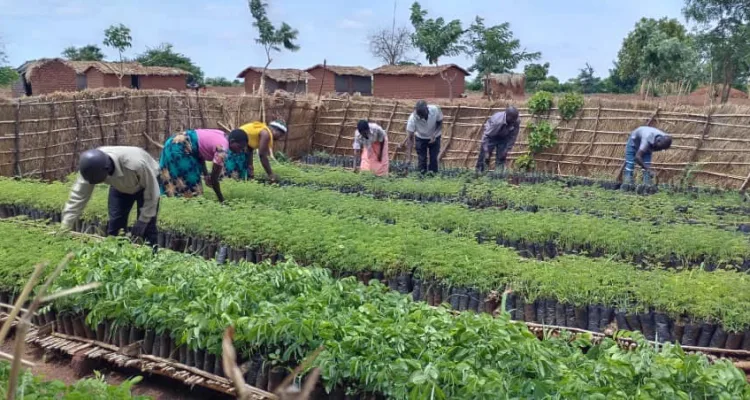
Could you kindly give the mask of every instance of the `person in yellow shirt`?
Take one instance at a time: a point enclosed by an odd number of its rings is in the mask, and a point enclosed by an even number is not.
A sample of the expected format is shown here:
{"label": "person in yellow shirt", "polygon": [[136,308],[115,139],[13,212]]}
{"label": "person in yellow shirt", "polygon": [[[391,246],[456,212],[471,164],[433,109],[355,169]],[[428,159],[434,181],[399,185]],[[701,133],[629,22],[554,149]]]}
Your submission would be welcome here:
{"label": "person in yellow shirt", "polygon": [[271,182],[275,182],[277,178],[272,169],[269,160],[273,150],[273,142],[283,138],[287,133],[287,128],[285,123],[281,120],[276,120],[267,125],[261,121],[256,121],[245,124],[230,132],[229,136],[230,140],[239,135],[247,135],[248,147],[244,157],[238,154],[230,155],[230,162],[225,167],[226,175],[238,179],[254,179],[253,152],[257,149],[261,163]]}

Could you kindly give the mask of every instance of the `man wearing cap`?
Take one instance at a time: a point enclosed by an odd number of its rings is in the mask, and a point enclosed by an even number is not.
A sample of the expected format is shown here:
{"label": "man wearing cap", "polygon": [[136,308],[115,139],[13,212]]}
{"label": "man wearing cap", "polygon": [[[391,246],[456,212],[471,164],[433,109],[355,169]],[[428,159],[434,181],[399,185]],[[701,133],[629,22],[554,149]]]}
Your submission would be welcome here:
{"label": "man wearing cap", "polygon": [[387,134],[382,127],[375,123],[370,122],[366,120],[360,120],[357,125],[357,129],[355,133],[353,147],[355,151],[355,172],[362,170],[369,171],[378,176],[387,176],[389,169],[389,158]]}
{"label": "man wearing cap", "polygon": [[476,166],[476,172],[481,174],[488,166],[493,149],[496,153],[495,166],[496,170],[504,167],[508,152],[512,149],[516,141],[520,128],[519,114],[517,109],[512,106],[508,106],[505,111],[497,112],[488,119],[485,124],[478,158]]}
{"label": "man wearing cap", "polygon": [[[442,132],[443,115],[439,106],[435,105],[428,105],[423,99],[416,103],[415,109],[408,119],[406,128],[407,132],[407,137],[404,142],[399,145],[399,149],[408,143],[408,153],[410,157],[413,144],[416,140],[416,150],[418,157],[418,166],[421,173],[425,174],[428,170],[434,173],[438,173],[438,156],[440,149],[440,140]],[[429,157],[429,167],[428,164],[428,155]]]}
{"label": "man wearing cap", "polygon": [[[236,135],[244,133],[247,137],[248,141],[248,150],[245,155],[229,154],[230,162],[225,167],[227,175],[236,177],[254,179],[253,150],[258,150],[261,163],[268,177],[271,182],[276,182],[277,178],[270,165],[269,156],[272,156],[273,146],[273,142],[283,138],[287,133],[287,127],[283,120],[276,120],[267,125],[265,123],[258,121],[251,122],[243,125],[239,128],[230,132],[230,138]],[[244,171],[235,171],[239,168]],[[243,161],[237,162],[238,159]]]}
{"label": "man wearing cap", "polygon": [[159,169],[158,163],[144,150],[138,147],[110,146],[85,151],[81,154],[79,162],[79,176],[72,189],[69,199],[62,212],[62,224],[64,228],[71,229],[80,217],[94,190],[95,184],[104,183],[110,185],[108,200],[108,217],[107,236],[114,236],[127,227],[128,217],[135,203],[137,205],[137,220],[132,229],[133,236],[144,238],[148,244],[155,245],[157,242],[157,229],[156,225],[160,192],[157,176]]}

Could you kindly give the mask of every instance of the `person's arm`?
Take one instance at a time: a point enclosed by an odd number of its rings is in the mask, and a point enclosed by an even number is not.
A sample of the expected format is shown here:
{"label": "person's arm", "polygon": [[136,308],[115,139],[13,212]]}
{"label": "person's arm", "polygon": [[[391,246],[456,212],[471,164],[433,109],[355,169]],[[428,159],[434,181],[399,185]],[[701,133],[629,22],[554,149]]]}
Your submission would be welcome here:
{"label": "person's arm", "polygon": [[212,179],[212,178],[208,173],[207,166],[205,161],[202,161],[201,164],[202,174],[207,185],[209,186],[213,186]]}
{"label": "person's arm", "polygon": [[247,166],[246,166],[248,173],[248,179],[250,180],[254,179],[254,163],[253,158],[254,152],[252,148],[248,148],[248,150],[246,150],[247,154]]}
{"label": "person's arm", "polygon": [[157,171],[150,167],[147,162],[142,162],[138,174],[140,182],[144,182],[144,203],[142,209],[141,207],[139,222],[148,223],[155,217],[157,213],[160,194],[160,190],[157,178]]}
{"label": "person's arm", "polygon": [[260,133],[259,148],[259,155],[261,163],[266,173],[271,181],[274,182],[276,181],[276,177],[273,172],[270,163],[269,159],[270,151],[270,141],[271,133],[264,130]]}
{"label": "person's arm", "polygon": [[355,161],[354,166],[354,172],[359,172],[361,163],[361,149],[355,147],[354,152]]}
{"label": "person's arm", "polygon": [[225,199],[224,198],[220,188],[220,180],[223,169],[223,165],[213,164],[211,173],[211,177],[212,187],[219,201],[219,202],[223,203]]}
{"label": "person's arm", "polygon": [[407,121],[406,129],[407,133],[406,137],[403,142],[399,144],[398,149],[400,149],[407,145],[411,141],[413,141],[415,132],[416,132],[416,126],[415,115],[413,112],[409,117]]}
{"label": "person's arm", "polygon": [[385,140],[384,140],[379,143],[381,144],[377,157],[378,162],[382,162],[385,145]]}
{"label": "person's arm", "polygon": [[643,161],[642,155],[643,157],[643,155],[647,150],[650,146],[646,145],[646,151],[642,148],[640,148],[636,153],[635,158],[635,162],[645,170],[649,170],[649,168]]}
{"label": "person's arm", "polygon": [[442,133],[443,119],[443,115],[442,111],[439,107],[437,110],[437,114],[435,126],[431,139],[431,142],[435,140]]}
{"label": "person's arm", "polygon": [[516,124],[513,128],[507,144],[504,149],[502,155],[502,157],[506,157],[508,153],[514,146],[516,142],[518,135],[520,131],[520,124]]}
{"label": "person's arm", "polygon": [[66,229],[72,229],[75,223],[80,217],[94,190],[94,185],[89,184],[83,177],[79,176],[76,181],[71,191],[69,199],[65,205],[62,214],[62,226]]}

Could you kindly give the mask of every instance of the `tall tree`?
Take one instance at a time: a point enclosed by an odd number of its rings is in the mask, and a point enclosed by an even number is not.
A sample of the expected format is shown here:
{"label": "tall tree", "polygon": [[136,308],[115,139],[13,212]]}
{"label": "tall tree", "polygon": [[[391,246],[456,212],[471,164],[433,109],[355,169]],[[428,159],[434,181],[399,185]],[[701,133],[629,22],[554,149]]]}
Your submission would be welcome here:
{"label": "tall tree", "polygon": [[579,74],[574,80],[576,88],[583,93],[587,94],[592,93],[596,93],[600,91],[601,82],[601,78],[595,76],[595,72],[592,66],[587,62],[583,68],[579,70]]}
{"label": "tall tree", "polygon": [[473,71],[478,71],[480,75],[484,76],[486,81],[491,73],[507,73],[517,67],[519,63],[526,61],[532,61],[542,57],[540,52],[528,52],[522,48],[519,40],[513,37],[513,33],[510,29],[510,24],[506,22],[499,25],[485,26],[483,18],[477,16],[468,29],[464,43],[467,55],[474,58],[474,63],[468,70]]}
{"label": "tall tree", "polygon": [[300,47],[296,44],[298,31],[283,21],[278,28],[273,25],[267,15],[267,4],[261,0],[248,0],[248,4],[254,21],[253,25],[258,31],[259,35],[255,42],[263,46],[267,57],[267,62],[262,72],[261,79],[261,92],[265,89],[264,85],[265,81],[265,74],[266,70],[272,61],[272,52],[279,52],[283,49],[291,51],[298,51]]}
{"label": "tall tree", "polygon": [[[439,66],[439,60],[444,57],[456,56],[465,51],[465,47],[462,45],[460,40],[464,33],[460,20],[453,20],[446,23],[442,17],[435,19],[427,18],[428,12],[422,8],[418,2],[414,2],[411,7],[411,13],[410,20],[415,30],[412,36],[412,44],[424,54],[429,64]],[[456,79],[457,75],[448,76],[443,72],[440,77],[448,83],[449,91],[449,96],[452,100],[453,95],[452,90],[452,82]]]}
{"label": "tall tree", "polygon": [[546,80],[549,72],[550,65],[549,61],[543,64],[531,63],[524,66],[524,73],[526,82],[526,86],[528,90],[533,91],[537,90],[538,84]]}
{"label": "tall tree", "polygon": [[124,63],[123,54],[128,48],[132,47],[132,39],[129,28],[122,24],[112,25],[105,30],[105,39],[103,40],[103,44],[108,47],[114,48],[118,51],[120,68],[118,75],[120,87],[122,84],[122,79],[124,75]]}
{"label": "tall tree", "polygon": [[5,66],[4,64],[7,63],[7,55],[5,51],[4,43],[0,39],[0,87],[5,87],[10,85],[17,80],[19,76],[15,69],[9,66]]}
{"label": "tall tree", "polygon": [[638,79],[641,83],[641,93],[645,96],[654,84],[666,81],[677,82],[692,78],[693,67],[697,60],[697,55],[691,39],[684,26],[675,19],[663,18],[659,20],[648,18],[642,18],[624,40],[617,59],[621,79]]}
{"label": "tall tree", "polygon": [[399,63],[409,61],[408,56],[409,52],[414,48],[411,40],[412,34],[407,27],[392,28],[394,29],[387,28],[378,30],[369,36],[370,53],[377,59],[388,65],[398,65]]}
{"label": "tall tree", "polygon": [[135,60],[146,66],[156,66],[178,68],[191,73],[187,78],[187,83],[194,83],[199,84],[203,83],[204,74],[201,68],[196,65],[190,58],[183,54],[173,50],[173,45],[169,43],[163,43],[154,48],[149,48],[143,53],[137,56]]}
{"label": "tall tree", "polygon": [[65,48],[62,53],[63,57],[64,57],[72,61],[102,61],[105,57],[101,50],[101,48],[93,44],[88,44],[90,45],[83,46],[79,48],[72,46]]}
{"label": "tall tree", "polygon": [[745,81],[750,75],[750,5],[747,0],[687,0],[682,12],[688,20],[698,23],[700,28],[697,41],[702,57],[707,64],[710,76],[719,79],[722,85],[721,100],[724,103],[728,101],[732,85],[738,81]]}

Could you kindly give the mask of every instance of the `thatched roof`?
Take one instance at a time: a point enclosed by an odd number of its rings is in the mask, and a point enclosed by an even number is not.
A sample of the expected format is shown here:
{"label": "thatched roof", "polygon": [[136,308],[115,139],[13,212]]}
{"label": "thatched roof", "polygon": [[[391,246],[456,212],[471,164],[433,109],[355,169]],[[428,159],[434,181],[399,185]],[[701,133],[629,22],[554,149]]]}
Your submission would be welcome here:
{"label": "thatched roof", "polygon": [[510,87],[514,87],[523,86],[525,82],[525,74],[509,73],[498,73],[496,74],[490,74],[489,79],[501,85]]}
{"label": "thatched roof", "polygon": [[[283,69],[266,69],[266,77],[277,82],[290,82],[305,81],[311,79],[315,79],[314,77],[305,71],[298,69],[285,68]],[[237,78],[245,78],[248,72],[253,71],[262,74],[264,68],[260,67],[248,67],[239,74]]]}
{"label": "thatched roof", "polygon": [[[20,66],[17,71],[24,76],[27,81],[31,81],[35,70],[42,66],[52,62],[60,62],[72,68],[76,74],[83,74],[90,69],[94,68],[105,74],[119,74],[120,70],[120,64],[113,62],[83,61],[71,61],[60,58],[53,58],[51,59],[42,59],[29,61]],[[136,62],[123,63],[124,75],[157,76],[188,76],[189,72],[176,68],[144,66]]]}
{"label": "thatched roof", "polygon": [[121,66],[119,63],[109,62],[80,62],[74,61],[67,63],[72,64],[77,73],[82,69],[84,73],[93,68],[104,74],[110,75],[113,74],[119,74],[122,69],[124,75],[157,76],[186,76],[191,74],[181,69],[169,67],[151,66],[144,66],[137,62],[131,62],[125,63]]}
{"label": "thatched roof", "polygon": [[422,77],[425,76],[434,76],[453,68],[457,69],[466,75],[470,73],[456,64],[445,64],[447,65],[433,66],[422,66],[406,65],[402,66],[392,65],[385,65],[373,70],[373,74],[386,75],[414,75]]}
{"label": "thatched roof", "polygon": [[[372,77],[372,71],[360,66],[342,66],[326,65],[325,68],[326,69],[338,75],[345,75],[367,77]],[[314,66],[307,69],[308,72],[314,69],[319,68],[323,68],[323,64],[318,64]]]}

